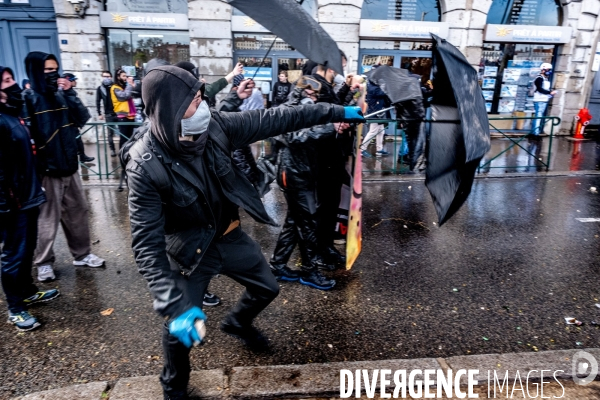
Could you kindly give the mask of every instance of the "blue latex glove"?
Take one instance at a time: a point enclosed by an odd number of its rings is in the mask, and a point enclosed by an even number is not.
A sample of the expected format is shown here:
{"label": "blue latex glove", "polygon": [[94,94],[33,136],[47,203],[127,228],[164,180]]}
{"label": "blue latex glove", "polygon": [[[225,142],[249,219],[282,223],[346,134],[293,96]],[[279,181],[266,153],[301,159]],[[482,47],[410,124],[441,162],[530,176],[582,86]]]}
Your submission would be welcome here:
{"label": "blue latex glove", "polygon": [[201,340],[194,326],[194,322],[198,319],[206,320],[206,316],[200,308],[193,306],[175,319],[169,324],[169,333],[174,336],[184,345],[189,348],[196,342],[200,342]]}
{"label": "blue latex glove", "polygon": [[345,112],[344,117],[344,122],[357,123],[361,123],[365,122],[365,119],[362,111],[360,107],[354,106],[345,106],[344,109]]}

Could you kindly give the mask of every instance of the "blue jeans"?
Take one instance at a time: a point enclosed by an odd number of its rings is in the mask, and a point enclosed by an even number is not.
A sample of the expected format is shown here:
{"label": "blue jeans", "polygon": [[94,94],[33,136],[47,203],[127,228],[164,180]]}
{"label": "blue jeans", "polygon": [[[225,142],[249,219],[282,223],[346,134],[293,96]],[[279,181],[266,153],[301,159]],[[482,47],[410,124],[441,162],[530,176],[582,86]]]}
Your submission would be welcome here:
{"label": "blue jeans", "polygon": [[16,313],[27,310],[23,300],[35,294],[39,289],[33,284],[32,273],[33,256],[37,241],[37,224],[39,213],[39,206],[23,211],[11,212],[1,215],[2,221],[0,229],[0,239],[4,240],[1,256],[1,272],[2,286],[6,296],[9,309],[12,313]]}
{"label": "blue jeans", "polygon": [[534,106],[534,112],[535,110],[534,116],[541,119],[534,119],[532,125],[532,134],[536,135],[540,135],[543,129],[545,121],[544,119],[545,113],[548,103],[543,101],[533,102]]}

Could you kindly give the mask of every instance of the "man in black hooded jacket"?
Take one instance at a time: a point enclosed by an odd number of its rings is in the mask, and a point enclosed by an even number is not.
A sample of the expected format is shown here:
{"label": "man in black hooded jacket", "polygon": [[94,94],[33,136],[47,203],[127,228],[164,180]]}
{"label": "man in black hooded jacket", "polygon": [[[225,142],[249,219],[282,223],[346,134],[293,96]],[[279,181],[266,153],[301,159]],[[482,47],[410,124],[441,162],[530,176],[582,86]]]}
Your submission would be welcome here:
{"label": "man in black hooded jacket", "polygon": [[33,256],[37,238],[37,223],[39,212],[39,206],[45,202],[45,196],[35,169],[35,147],[32,143],[27,129],[19,117],[23,104],[20,88],[14,80],[14,75],[11,69],[0,66],[0,240],[3,244],[1,254],[1,279],[9,310],[8,321],[21,331],[30,331],[42,325],[27,310],[27,305],[48,301],[58,297],[59,293],[56,289],[41,291],[33,284],[31,273]]}
{"label": "man in black hooded jacket", "polygon": [[[174,66],[164,66],[151,70],[145,78],[142,95],[151,124],[149,132],[133,144],[128,152],[123,151],[121,157],[129,178],[129,203],[133,250],[140,272],[147,280],[155,299],[154,307],[165,319],[163,332],[164,368],[160,378],[166,399],[188,399],[186,392],[190,370],[188,355],[193,343],[202,341],[194,323],[206,318],[201,310],[204,293],[212,276],[219,273],[230,277],[246,287],[244,294],[220,326],[223,331],[244,341],[246,345],[256,349],[265,348],[269,343],[252,324],[253,320],[278,294],[279,287],[257,243],[242,231],[238,211],[240,206],[258,222],[273,224],[256,191],[231,160],[231,150],[278,134],[314,125],[345,120],[363,120],[357,109],[330,105],[318,105],[229,113],[211,112],[202,96],[203,84],[187,71]],[[238,87],[238,95],[245,98],[251,94],[246,88],[249,81],[245,81]],[[168,178],[157,182],[158,174],[166,174]]]}
{"label": "man in black hooded jacket", "polygon": [[43,179],[42,183],[48,201],[41,206],[38,224],[38,240],[34,262],[38,270],[38,280],[43,282],[55,279],[53,268],[55,258],[53,247],[59,223],[63,228],[69,248],[74,258],[73,264],[77,266],[99,267],[104,264],[104,260],[91,253],[91,247],[87,203],[78,172],[78,163],[76,139],[79,134],[78,129],[84,126],[91,115],[78,98],[69,81],[61,78],[58,73],[59,65],[55,55],[40,52],[30,52],[25,59],[26,70],[31,83],[31,88],[23,92],[25,103],[24,111],[25,119],[38,150],[38,170]]}

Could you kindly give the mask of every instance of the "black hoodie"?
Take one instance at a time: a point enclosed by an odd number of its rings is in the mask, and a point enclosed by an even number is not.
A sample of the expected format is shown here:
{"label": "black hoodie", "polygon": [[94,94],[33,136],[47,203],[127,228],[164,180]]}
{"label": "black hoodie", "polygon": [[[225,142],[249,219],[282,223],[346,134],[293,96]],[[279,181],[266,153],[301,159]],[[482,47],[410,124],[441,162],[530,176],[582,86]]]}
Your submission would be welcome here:
{"label": "black hoodie", "polygon": [[70,176],[78,170],[78,164],[76,138],[79,134],[78,129],[84,125],[90,117],[89,112],[77,97],[73,89],[54,92],[46,85],[44,73],[44,62],[49,59],[56,60],[55,56],[41,52],[30,52],[25,59],[25,67],[32,86],[30,89],[23,91],[25,104],[23,117],[37,146],[38,152],[38,171],[43,175],[58,177]]}

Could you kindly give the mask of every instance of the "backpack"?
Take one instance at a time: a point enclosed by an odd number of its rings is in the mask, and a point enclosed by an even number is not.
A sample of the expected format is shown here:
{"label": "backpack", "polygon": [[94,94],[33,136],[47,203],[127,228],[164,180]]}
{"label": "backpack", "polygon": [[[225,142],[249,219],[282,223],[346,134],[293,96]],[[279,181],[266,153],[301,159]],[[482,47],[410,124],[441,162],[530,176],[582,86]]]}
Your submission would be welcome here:
{"label": "backpack", "polygon": [[[141,140],[146,134],[150,134],[150,122],[148,121],[136,130],[132,136],[124,145],[120,155],[122,168],[125,168],[128,161],[133,160],[149,175],[157,187],[162,199],[168,198],[171,192],[171,180],[163,164],[155,154],[153,150],[145,141]],[[222,130],[219,130],[217,134],[209,133],[211,139],[227,154],[231,154],[231,145],[229,140]],[[140,145],[133,147],[136,142],[140,142]]]}

